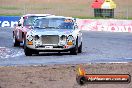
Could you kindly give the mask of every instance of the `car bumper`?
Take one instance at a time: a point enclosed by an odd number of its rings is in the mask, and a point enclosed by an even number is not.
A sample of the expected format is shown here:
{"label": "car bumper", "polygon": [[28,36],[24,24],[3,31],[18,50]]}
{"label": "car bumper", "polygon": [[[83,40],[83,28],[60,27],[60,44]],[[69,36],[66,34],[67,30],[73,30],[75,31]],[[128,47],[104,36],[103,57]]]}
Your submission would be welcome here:
{"label": "car bumper", "polygon": [[76,46],[70,46],[66,48],[58,47],[60,48],[56,47],[58,48],[47,49],[44,47],[40,47],[42,48],[38,47],[34,48],[35,47],[28,47],[30,46],[26,47],[29,48],[29,49],[41,52],[45,51],[43,52],[65,52],[69,51],[75,47]]}

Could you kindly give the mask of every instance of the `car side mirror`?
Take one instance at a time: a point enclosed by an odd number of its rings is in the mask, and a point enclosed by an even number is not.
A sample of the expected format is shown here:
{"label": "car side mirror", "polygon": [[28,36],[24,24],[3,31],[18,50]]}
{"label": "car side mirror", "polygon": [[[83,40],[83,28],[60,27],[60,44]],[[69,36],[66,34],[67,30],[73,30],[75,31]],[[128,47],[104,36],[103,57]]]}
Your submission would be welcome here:
{"label": "car side mirror", "polygon": [[23,24],[18,23],[18,26],[21,26]]}

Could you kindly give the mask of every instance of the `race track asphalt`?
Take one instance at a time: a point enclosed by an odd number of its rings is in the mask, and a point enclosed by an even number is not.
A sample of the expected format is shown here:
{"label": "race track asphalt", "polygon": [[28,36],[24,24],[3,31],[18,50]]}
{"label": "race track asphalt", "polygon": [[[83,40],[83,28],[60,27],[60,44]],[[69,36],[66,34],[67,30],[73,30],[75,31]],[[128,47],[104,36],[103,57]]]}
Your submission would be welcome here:
{"label": "race track asphalt", "polygon": [[120,63],[132,62],[132,33],[121,33],[103,32],[97,32],[83,31],[83,51],[81,54],[75,55],[69,55],[69,53],[60,53],[62,54],[54,53],[41,53],[40,55],[30,56],[26,56],[25,57],[24,52],[22,47],[13,47],[12,36],[12,29],[10,28],[0,28],[0,66],[11,66],[18,65],[22,66],[34,65],[40,65],[59,64],[72,64],[91,63]]}

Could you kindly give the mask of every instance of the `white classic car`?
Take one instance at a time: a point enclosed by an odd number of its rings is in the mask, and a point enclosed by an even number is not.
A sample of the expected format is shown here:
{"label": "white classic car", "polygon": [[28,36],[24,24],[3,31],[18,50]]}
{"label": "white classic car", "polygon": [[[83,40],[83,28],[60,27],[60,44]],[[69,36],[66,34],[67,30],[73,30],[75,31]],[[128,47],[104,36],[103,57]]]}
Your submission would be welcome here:
{"label": "white classic car", "polygon": [[33,28],[29,31],[27,33],[25,38],[24,51],[26,56],[31,56],[33,54],[39,54],[39,52],[57,52],[64,52],[62,51],[69,52],[73,55],[77,55],[77,53],[81,53],[82,51],[82,33],[80,29],[79,30],[76,21],[76,19],[71,17],[57,16],[46,16],[48,17],[43,17],[36,20],[35,21]]}

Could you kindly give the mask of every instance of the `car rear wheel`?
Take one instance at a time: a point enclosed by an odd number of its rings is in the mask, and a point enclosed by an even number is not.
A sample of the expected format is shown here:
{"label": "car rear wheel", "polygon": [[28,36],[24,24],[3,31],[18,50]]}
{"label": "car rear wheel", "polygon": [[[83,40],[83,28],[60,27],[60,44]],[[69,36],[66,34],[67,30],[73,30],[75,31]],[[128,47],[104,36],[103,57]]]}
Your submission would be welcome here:
{"label": "car rear wheel", "polygon": [[20,46],[20,42],[18,41],[14,35],[13,34],[13,39],[14,47],[19,46]]}
{"label": "car rear wheel", "polygon": [[78,53],[82,53],[82,41],[81,44],[78,48]]}

